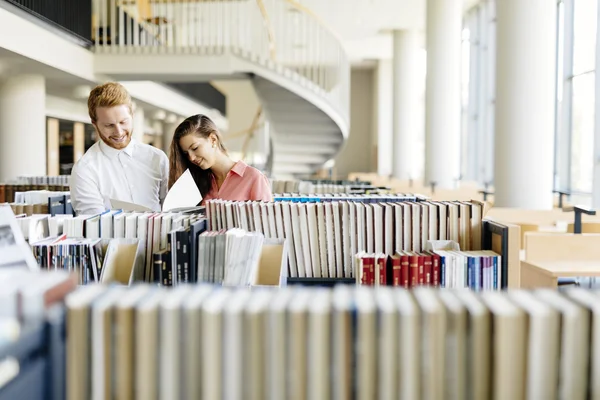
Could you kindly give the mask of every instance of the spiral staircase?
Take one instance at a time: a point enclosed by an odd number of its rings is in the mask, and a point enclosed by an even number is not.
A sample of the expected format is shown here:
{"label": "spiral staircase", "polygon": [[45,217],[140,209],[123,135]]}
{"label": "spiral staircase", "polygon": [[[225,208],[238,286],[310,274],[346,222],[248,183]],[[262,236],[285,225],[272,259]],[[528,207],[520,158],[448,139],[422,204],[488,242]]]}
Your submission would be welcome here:
{"label": "spiral staircase", "polygon": [[137,80],[201,82],[216,79],[251,79],[262,105],[264,116],[269,122],[273,155],[267,158],[273,160],[271,175],[279,179],[291,177],[305,177],[321,168],[339,152],[348,136],[349,128],[349,104],[350,66],[339,38],[322,23],[318,17],[293,0],[95,0],[93,21],[95,61],[95,72],[121,80]]}

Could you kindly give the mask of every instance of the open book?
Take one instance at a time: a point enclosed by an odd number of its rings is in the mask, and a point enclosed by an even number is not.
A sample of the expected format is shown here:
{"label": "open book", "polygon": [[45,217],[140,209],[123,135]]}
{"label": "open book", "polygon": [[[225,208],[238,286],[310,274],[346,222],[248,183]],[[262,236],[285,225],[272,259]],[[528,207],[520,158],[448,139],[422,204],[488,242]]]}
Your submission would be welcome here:
{"label": "open book", "polygon": [[[197,207],[202,199],[201,195],[189,170],[186,170],[169,190],[163,203],[162,212],[173,212],[203,210],[203,207]],[[146,212],[152,212],[152,210],[144,206],[115,199],[110,199],[110,204],[112,209],[122,209],[123,211]]]}

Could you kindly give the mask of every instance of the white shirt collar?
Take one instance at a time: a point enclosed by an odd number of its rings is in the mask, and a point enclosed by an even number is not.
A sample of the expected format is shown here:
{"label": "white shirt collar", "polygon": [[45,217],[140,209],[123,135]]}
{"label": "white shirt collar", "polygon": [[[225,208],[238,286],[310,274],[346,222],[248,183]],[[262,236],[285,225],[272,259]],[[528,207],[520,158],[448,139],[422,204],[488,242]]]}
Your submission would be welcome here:
{"label": "white shirt collar", "polygon": [[136,143],[135,139],[131,138],[131,141],[125,149],[119,150],[113,148],[108,145],[100,138],[99,145],[101,150],[107,157],[112,158],[118,156],[118,154],[123,152],[127,154],[130,158],[133,154],[134,148],[137,143]]}

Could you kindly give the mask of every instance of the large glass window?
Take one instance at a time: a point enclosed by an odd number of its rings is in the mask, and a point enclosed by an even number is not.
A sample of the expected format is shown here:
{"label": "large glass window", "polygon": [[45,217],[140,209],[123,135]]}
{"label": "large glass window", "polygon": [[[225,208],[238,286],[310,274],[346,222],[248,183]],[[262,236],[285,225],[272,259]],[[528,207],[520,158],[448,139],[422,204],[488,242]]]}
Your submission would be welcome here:
{"label": "large glass window", "polygon": [[494,114],[495,92],[495,0],[483,0],[466,13],[464,22],[462,55],[463,81],[462,101],[463,111],[462,125],[464,145],[462,151],[463,158],[462,167],[462,175],[464,180],[473,181],[484,184],[493,182],[494,149]]}
{"label": "large glass window", "polygon": [[595,115],[595,84],[596,34],[598,15],[598,0],[558,0],[557,41],[556,141],[555,164],[555,189],[576,193],[571,201],[590,205],[591,201],[593,174]]}
{"label": "large glass window", "polygon": [[572,112],[571,177],[572,191],[592,192],[593,153],[594,128],[595,76],[596,33],[597,17],[597,0],[576,0],[574,4],[573,43]]}

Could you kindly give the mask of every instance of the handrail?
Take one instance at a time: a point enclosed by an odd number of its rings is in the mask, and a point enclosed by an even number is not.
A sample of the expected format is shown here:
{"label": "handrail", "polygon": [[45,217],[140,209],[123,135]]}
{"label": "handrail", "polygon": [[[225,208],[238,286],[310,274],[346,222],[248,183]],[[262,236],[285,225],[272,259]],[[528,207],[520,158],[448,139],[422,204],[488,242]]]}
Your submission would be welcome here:
{"label": "handrail", "polygon": [[295,0],[284,0],[289,4],[313,18],[320,24],[329,31],[329,33],[333,35],[340,43],[343,43],[343,40],[339,34],[317,14],[307,7],[299,3]]}
{"label": "handrail", "polygon": [[263,18],[265,22],[265,27],[267,31],[269,43],[270,53],[270,57],[274,62],[276,58],[276,53],[275,40],[272,26],[269,17],[268,13],[264,4],[263,0],[256,0],[259,8],[261,12]]}
{"label": "handrail", "polygon": [[319,16],[295,0],[263,0],[249,1],[213,0],[93,0],[94,49],[97,53],[120,54],[140,56],[145,54],[164,55],[233,55],[292,81],[325,101],[341,118],[346,127],[349,123],[349,107],[350,65],[340,38]]}

